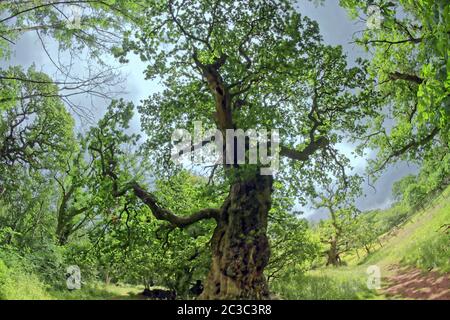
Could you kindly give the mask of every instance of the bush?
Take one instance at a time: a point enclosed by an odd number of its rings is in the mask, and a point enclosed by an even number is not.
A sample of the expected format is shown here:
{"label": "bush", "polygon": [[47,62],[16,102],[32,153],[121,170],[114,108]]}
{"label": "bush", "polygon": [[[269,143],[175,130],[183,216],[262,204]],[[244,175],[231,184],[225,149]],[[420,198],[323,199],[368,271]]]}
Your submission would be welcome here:
{"label": "bush", "polygon": [[32,299],[34,300],[51,299],[51,296],[46,292],[46,287],[38,278],[35,274],[27,273],[20,264],[16,264],[17,260],[14,264],[8,267],[3,260],[0,260],[0,299],[5,300],[27,300]]}

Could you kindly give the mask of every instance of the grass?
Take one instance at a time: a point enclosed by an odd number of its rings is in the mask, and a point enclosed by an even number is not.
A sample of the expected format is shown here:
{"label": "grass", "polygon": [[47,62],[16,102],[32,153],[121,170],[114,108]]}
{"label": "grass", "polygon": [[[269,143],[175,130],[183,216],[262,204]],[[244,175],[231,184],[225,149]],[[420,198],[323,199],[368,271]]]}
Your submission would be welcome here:
{"label": "grass", "polygon": [[385,298],[374,290],[368,289],[366,282],[367,280],[366,269],[361,267],[342,267],[340,268],[328,267],[310,271],[305,274],[299,273],[292,273],[289,277],[275,281],[272,285],[272,290],[279,293],[283,299],[296,300],[347,300],[370,299],[381,299]]}
{"label": "grass", "polygon": [[383,280],[392,273],[391,265],[400,265],[419,268],[425,271],[433,270],[442,273],[450,273],[450,254],[449,250],[450,238],[441,227],[450,223],[450,186],[424,210],[413,214],[401,227],[395,234],[389,237],[385,237],[381,247],[378,243],[374,248],[372,253],[364,257],[361,250],[359,255],[363,258],[358,260],[355,253],[342,257],[348,266],[321,268],[304,273],[291,271],[289,276],[276,280],[272,284],[272,289],[284,299],[332,299],[336,300],[355,299],[385,299],[386,297],[379,291],[368,289],[367,284],[368,275],[366,271],[368,266],[375,265],[380,268]]}
{"label": "grass", "polygon": [[32,274],[28,274],[19,270],[8,268],[4,262],[0,259],[0,300],[43,300],[52,299],[51,295],[47,291],[47,287],[40,281],[36,275]]}
{"label": "grass", "polygon": [[434,200],[426,210],[416,213],[397,233],[394,237],[390,238],[384,246],[366,258],[363,262],[365,264],[376,264],[383,268],[392,264],[398,264],[420,268],[426,272],[432,268],[443,273],[450,271],[449,235],[445,233],[441,226],[450,223],[450,188],[447,188],[441,196]]}
{"label": "grass", "polygon": [[101,283],[93,283],[95,284],[85,285],[79,290],[70,291],[66,290],[52,290],[51,292],[53,299],[68,300],[114,300],[118,299],[122,300],[131,299],[139,299],[138,294],[143,291],[143,287],[132,286],[123,284],[117,285],[108,285]]}
{"label": "grass", "polygon": [[86,300],[137,299],[139,298],[138,294],[143,291],[143,287],[124,285],[126,284],[116,285],[106,285],[102,283],[91,283],[87,285],[83,285],[80,290],[69,291],[64,287],[54,288],[46,284],[34,273],[24,268],[20,264],[16,263],[9,267],[0,258],[0,300]]}

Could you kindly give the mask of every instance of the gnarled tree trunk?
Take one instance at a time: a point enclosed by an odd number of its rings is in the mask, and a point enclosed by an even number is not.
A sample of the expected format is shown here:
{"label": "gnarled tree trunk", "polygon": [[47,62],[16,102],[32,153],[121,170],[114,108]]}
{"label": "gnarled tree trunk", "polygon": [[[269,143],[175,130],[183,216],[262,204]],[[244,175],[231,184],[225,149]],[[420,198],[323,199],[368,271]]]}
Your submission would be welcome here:
{"label": "gnarled tree trunk", "polygon": [[269,176],[258,176],[232,185],[229,197],[221,209],[211,243],[212,248],[212,259],[210,271],[205,283],[205,287],[200,299],[261,299],[268,298],[268,288],[263,272],[269,260],[270,252],[267,234],[267,227],[268,213],[270,209],[273,177]]}
{"label": "gnarled tree trunk", "polygon": [[336,237],[332,239],[330,243],[330,248],[328,251],[327,267],[329,265],[337,266],[340,264],[339,251],[338,253],[337,243],[337,239]]}

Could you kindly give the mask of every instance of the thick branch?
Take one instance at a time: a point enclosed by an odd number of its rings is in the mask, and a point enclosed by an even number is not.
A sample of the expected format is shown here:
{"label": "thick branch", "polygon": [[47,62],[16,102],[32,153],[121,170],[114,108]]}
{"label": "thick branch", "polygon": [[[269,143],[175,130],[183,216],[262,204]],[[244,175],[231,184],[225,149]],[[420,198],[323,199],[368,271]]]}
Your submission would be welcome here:
{"label": "thick branch", "polygon": [[296,150],[288,148],[284,146],[280,146],[280,155],[294,160],[303,161],[307,161],[312,154],[318,150],[318,149],[323,148],[327,145],[328,145],[328,139],[324,137],[322,137],[314,141],[313,141],[305,148],[301,151]]}
{"label": "thick branch", "polygon": [[[167,221],[176,227],[183,228],[188,226],[201,220],[209,219],[213,218],[216,219],[220,212],[218,209],[209,208],[203,209],[189,216],[179,216],[171,212],[171,211],[160,206],[155,196],[151,193],[147,191],[136,182],[127,183],[123,188],[119,189],[118,186],[118,176],[112,171],[111,167],[107,167],[105,174],[111,178],[113,183],[113,189],[112,193],[114,197],[120,197],[125,195],[128,191],[132,191],[141,201],[149,207],[156,219]],[[112,162],[113,168],[114,166],[114,162]]]}
{"label": "thick branch", "polygon": [[403,80],[413,82],[419,84],[421,84],[424,80],[421,78],[415,75],[401,73],[399,72],[394,72],[390,74],[389,77],[392,80]]}
{"label": "thick branch", "polygon": [[365,44],[379,43],[383,43],[387,44],[392,45],[407,43],[415,43],[415,44],[419,43],[423,41],[423,38],[409,38],[407,39],[395,41],[385,40],[384,39],[380,40],[359,41],[356,41]]}
{"label": "thick branch", "polygon": [[209,208],[203,209],[189,216],[179,216],[166,209],[161,207],[158,203],[154,195],[149,192],[145,191],[139,184],[135,183],[132,186],[135,195],[145,203],[151,210],[156,219],[160,220],[164,220],[169,222],[176,227],[183,228],[188,226],[201,220],[216,218],[220,214],[218,209]]}

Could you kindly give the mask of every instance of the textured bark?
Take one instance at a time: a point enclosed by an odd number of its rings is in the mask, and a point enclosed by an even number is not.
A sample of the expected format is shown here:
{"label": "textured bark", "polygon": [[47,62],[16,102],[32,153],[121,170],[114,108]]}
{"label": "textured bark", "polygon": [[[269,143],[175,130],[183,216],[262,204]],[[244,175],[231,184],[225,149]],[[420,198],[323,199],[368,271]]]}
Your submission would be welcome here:
{"label": "textured bark", "polygon": [[337,245],[337,238],[335,238],[331,240],[330,244],[330,248],[328,251],[328,255],[327,266],[329,265],[338,266],[340,263],[340,259],[338,250]]}
{"label": "textured bark", "polygon": [[66,244],[67,244],[69,236],[70,236],[70,230],[68,230],[66,225],[62,222],[57,221],[59,222],[58,223],[56,231],[57,240],[59,245],[62,246]]}
{"label": "textured bark", "polygon": [[338,219],[336,215],[335,209],[331,206],[328,207],[328,208],[331,214],[332,223],[334,230],[334,234],[330,242],[330,248],[327,253],[328,257],[326,266],[330,265],[337,266],[340,264],[340,254],[338,244],[339,243],[342,232],[341,228],[338,223]]}
{"label": "textured bark", "polygon": [[269,260],[270,252],[268,240],[266,235],[268,214],[271,204],[272,176],[257,176],[255,178],[234,184],[231,188],[229,197],[222,207],[218,220],[218,224],[214,232],[211,243],[212,249],[212,259],[210,271],[205,283],[205,288],[200,298],[205,299],[263,299],[268,298],[268,288],[263,272]]}
{"label": "textured bark", "polygon": [[62,246],[68,243],[70,235],[80,228],[83,223],[86,219],[84,219],[76,225],[73,224],[76,217],[88,210],[88,207],[84,207],[79,209],[73,207],[67,208],[67,203],[63,201],[63,203],[58,210],[57,214],[58,214],[56,233],[58,244]]}

